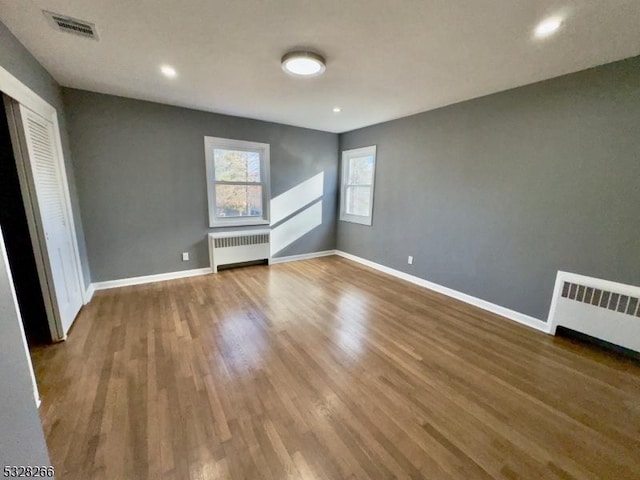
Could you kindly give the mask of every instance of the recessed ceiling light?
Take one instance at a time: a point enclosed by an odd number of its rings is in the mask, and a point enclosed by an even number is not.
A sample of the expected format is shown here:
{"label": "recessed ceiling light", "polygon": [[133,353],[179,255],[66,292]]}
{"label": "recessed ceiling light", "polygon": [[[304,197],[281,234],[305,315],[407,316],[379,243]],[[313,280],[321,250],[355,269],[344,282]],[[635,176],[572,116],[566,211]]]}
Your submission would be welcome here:
{"label": "recessed ceiling light", "polygon": [[339,107],[334,107],[333,110],[334,113],[339,113],[341,112],[341,108]]}
{"label": "recessed ceiling light", "polygon": [[285,54],[281,59],[282,69],[287,73],[297,76],[303,76],[307,77],[320,75],[326,70],[325,59],[321,56],[312,52],[300,51],[296,51]]}
{"label": "recessed ceiling light", "polygon": [[172,67],[168,65],[164,65],[162,66],[161,67],[161,71],[165,76],[169,78],[173,78],[177,76],[177,74],[176,70]]}
{"label": "recessed ceiling light", "polygon": [[561,27],[563,20],[561,17],[551,17],[546,19],[539,23],[535,30],[535,36],[539,38],[544,38],[549,36],[557,31]]}

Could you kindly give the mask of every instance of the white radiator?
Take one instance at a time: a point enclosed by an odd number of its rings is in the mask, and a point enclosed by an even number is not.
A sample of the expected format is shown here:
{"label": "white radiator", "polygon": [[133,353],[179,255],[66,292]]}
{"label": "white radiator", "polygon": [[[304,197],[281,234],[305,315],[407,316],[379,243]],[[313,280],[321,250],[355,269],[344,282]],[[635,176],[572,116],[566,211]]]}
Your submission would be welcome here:
{"label": "white radiator", "polygon": [[270,259],[270,230],[253,230],[231,231],[216,233],[212,233],[208,234],[210,259],[211,266],[213,273],[217,273],[218,266],[266,259],[268,262]]}
{"label": "white radiator", "polygon": [[555,335],[558,326],[562,326],[635,351],[640,352],[640,287],[623,284],[565,272],[558,272],[549,318],[550,332]]}

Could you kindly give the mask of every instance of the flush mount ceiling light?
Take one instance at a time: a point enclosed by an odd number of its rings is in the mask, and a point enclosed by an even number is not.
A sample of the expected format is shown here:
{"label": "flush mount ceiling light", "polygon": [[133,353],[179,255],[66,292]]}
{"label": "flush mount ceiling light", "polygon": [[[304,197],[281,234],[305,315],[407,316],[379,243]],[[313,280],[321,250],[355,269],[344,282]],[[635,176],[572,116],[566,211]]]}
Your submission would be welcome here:
{"label": "flush mount ceiling light", "polygon": [[333,112],[335,113],[339,113],[341,112],[341,108],[336,106],[336,107],[333,108]]}
{"label": "flush mount ceiling light", "polygon": [[172,67],[168,65],[162,65],[160,69],[163,74],[164,75],[169,78],[173,78],[177,76],[177,74],[176,70]]}
{"label": "flush mount ceiling light", "polygon": [[539,23],[535,30],[535,36],[538,38],[544,38],[549,36],[556,32],[561,26],[563,21],[564,20],[560,17],[556,17],[558,16],[548,18]]}
{"label": "flush mount ceiling light", "polygon": [[304,51],[294,51],[284,55],[281,60],[282,68],[286,73],[296,76],[309,77],[321,75],[326,70],[325,60],[322,56],[312,52]]}

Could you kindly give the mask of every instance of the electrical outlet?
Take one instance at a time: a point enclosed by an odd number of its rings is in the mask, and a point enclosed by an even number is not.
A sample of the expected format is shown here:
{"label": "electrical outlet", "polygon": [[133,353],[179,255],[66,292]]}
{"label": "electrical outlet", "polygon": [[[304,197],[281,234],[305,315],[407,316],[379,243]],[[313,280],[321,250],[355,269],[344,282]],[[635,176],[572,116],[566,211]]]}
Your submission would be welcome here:
{"label": "electrical outlet", "polygon": [[182,261],[189,261],[189,253],[187,252],[183,252],[182,255]]}
{"label": "electrical outlet", "polygon": [[412,265],[413,263],[413,256],[408,256],[408,264]]}

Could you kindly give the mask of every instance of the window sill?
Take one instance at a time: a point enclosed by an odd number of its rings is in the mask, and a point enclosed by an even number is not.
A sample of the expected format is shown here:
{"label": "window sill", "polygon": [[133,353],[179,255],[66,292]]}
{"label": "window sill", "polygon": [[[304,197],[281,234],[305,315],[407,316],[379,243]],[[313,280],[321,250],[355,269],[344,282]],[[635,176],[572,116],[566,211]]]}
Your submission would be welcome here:
{"label": "window sill", "polygon": [[210,224],[209,228],[218,229],[218,228],[239,227],[262,226],[266,226],[270,225],[270,221],[262,219],[263,220],[246,220],[223,222],[217,222],[214,224]]}
{"label": "window sill", "polygon": [[350,215],[344,215],[339,218],[339,221],[350,223],[358,224],[366,226],[372,226],[372,217],[362,217]]}

